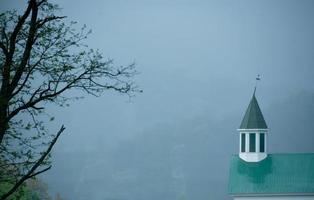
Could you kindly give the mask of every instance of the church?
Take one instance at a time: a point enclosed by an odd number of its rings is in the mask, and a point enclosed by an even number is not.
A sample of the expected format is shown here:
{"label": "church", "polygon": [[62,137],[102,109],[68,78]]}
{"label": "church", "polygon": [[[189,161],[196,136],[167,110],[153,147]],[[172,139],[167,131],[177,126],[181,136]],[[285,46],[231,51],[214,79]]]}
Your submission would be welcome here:
{"label": "church", "polygon": [[[288,153],[272,154],[268,152],[267,140],[270,133],[256,98],[254,89],[254,92],[241,124],[238,130],[239,134],[239,154],[231,156],[228,191],[230,196],[235,200],[279,200],[283,199],[288,200],[314,200],[314,153]],[[284,139],[280,142],[285,142]]]}

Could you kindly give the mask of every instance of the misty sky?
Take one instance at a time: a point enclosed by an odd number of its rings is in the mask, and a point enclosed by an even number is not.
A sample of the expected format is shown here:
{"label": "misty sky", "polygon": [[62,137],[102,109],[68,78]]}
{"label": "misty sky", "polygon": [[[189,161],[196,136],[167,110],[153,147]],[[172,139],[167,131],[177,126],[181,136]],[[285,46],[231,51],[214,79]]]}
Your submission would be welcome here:
{"label": "misty sky", "polygon": [[[86,42],[90,47],[100,49],[106,57],[113,58],[116,65],[125,65],[135,61],[140,74],[134,80],[144,92],[131,99],[110,91],[99,98],[87,96],[82,100],[73,102],[69,108],[49,107],[49,112],[57,118],[48,128],[53,132],[63,123],[67,129],[56,146],[53,154],[54,168],[43,176],[52,192],[59,192],[68,199],[82,200],[86,199],[103,200],[114,198],[121,200],[174,199],[163,189],[156,189],[169,178],[164,172],[168,171],[181,173],[180,180],[173,190],[186,195],[187,199],[230,199],[227,193],[228,167],[229,156],[238,152],[238,136],[236,131],[241,121],[252,94],[257,74],[261,74],[262,80],[258,83],[257,98],[269,128],[268,148],[271,153],[294,152],[314,152],[314,83],[314,1],[282,0],[245,0],[214,1],[204,0],[85,0],[67,1],[55,0],[63,10],[60,14],[68,16],[68,20],[76,20],[81,27],[84,23],[93,31]],[[1,0],[1,10],[10,8],[23,9],[23,0]],[[156,172],[155,168],[166,156],[169,147],[170,168]],[[140,179],[141,173],[152,174],[148,179]],[[148,187],[134,188],[138,182]],[[82,95],[78,91],[68,95]],[[162,177],[157,181],[153,177]]]}

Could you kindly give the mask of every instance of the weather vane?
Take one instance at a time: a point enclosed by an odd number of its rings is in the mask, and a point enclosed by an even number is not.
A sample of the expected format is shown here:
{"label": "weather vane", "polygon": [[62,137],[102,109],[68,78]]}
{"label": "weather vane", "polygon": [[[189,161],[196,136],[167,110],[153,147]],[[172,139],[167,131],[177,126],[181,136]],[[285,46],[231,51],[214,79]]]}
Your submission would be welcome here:
{"label": "weather vane", "polygon": [[262,80],[261,79],[261,78],[260,74],[257,74],[256,79],[254,90],[254,94],[255,94],[257,86],[258,81]]}

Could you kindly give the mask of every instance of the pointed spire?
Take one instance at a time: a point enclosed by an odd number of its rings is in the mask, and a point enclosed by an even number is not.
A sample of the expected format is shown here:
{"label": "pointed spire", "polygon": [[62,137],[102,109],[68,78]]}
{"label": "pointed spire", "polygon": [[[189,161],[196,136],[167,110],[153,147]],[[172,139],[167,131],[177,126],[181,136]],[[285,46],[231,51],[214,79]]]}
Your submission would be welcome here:
{"label": "pointed spire", "polygon": [[256,88],[256,86],[255,86],[252,98],[244,116],[244,117],[240,126],[240,129],[267,129],[267,125],[265,121],[262,113],[258,104],[257,100],[255,96]]}

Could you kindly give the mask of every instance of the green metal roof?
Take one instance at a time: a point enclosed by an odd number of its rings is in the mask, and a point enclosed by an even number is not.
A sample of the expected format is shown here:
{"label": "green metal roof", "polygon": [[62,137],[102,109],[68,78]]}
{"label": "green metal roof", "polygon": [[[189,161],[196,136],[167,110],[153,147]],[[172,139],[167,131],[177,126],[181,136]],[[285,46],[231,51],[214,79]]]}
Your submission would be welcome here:
{"label": "green metal roof", "polygon": [[257,100],[255,96],[255,90],[249,105],[247,109],[241,124],[240,127],[240,129],[267,129],[267,126],[262,113],[258,104]]}
{"label": "green metal roof", "polygon": [[314,153],[310,153],[306,154],[269,154],[266,159],[255,163],[243,161],[238,155],[233,155],[231,159],[229,179],[229,193],[232,195],[266,194],[291,194],[300,193],[304,194],[309,193],[314,193]]}

